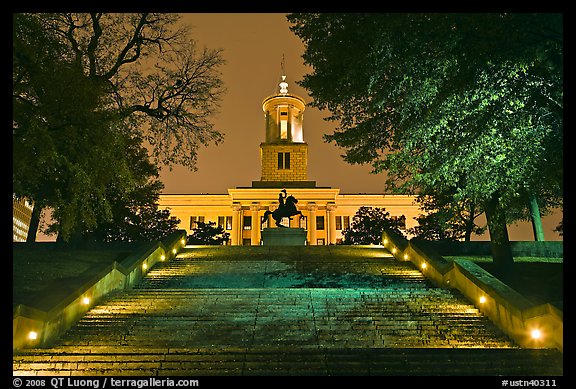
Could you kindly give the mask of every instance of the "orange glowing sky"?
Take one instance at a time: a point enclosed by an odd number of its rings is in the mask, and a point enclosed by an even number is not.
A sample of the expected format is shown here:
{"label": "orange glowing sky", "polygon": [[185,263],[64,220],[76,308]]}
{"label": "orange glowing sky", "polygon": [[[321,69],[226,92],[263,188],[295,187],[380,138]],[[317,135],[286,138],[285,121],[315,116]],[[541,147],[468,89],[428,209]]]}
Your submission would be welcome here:
{"label": "orange glowing sky", "polygon": [[[192,172],[183,167],[175,167],[171,173],[167,168],[162,170],[161,178],[165,185],[164,193],[227,193],[227,189],[242,186],[251,186],[251,182],[261,178],[259,146],[266,136],[262,101],[268,96],[277,92],[281,74],[281,62],[284,54],[289,92],[300,96],[308,103],[312,102],[307,92],[296,84],[310,69],[304,65],[301,56],[304,50],[303,44],[289,29],[289,24],[284,14],[256,13],[251,14],[223,13],[215,14],[203,13],[199,14],[183,14],[182,22],[192,26],[192,35],[199,45],[213,49],[222,48],[226,64],[222,67],[223,78],[227,91],[222,102],[221,111],[214,119],[215,127],[225,134],[224,142],[217,146],[212,145],[201,149],[198,155],[198,171]],[[315,180],[318,186],[340,188],[342,193],[383,192],[385,176],[370,174],[370,166],[348,165],[340,156],[345,151],[323,141],[322,135],[333,131],[334,125],[322,119],[329,114],[307,106],[304,115],[304,139],[309,145],[308,179]]]}

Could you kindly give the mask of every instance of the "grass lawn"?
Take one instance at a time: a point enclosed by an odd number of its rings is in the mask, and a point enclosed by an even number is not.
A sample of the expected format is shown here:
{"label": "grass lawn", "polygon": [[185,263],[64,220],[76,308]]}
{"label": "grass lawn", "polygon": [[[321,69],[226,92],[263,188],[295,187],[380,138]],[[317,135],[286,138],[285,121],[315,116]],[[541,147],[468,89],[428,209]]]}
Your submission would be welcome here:
{"label": "grass lawn", "polygon": [[461,259],[469,260],[474,262],[488,272],[501,280],[528,299],[537,304],[549,302],[562,309],[563,295],[563,258],[533,257],[514,257],[514,275],[506,279],[502,279],[494,270],[492,257],[486,256],[444,256],[446,260]]}
{"label": "grass lawn", "polygon": [[13,307],[21,303],[25,304],[31,302],[41,293],[45,293],[53,286],[73,280],[88,279],[95,276],[115,261],[120,261],[132,253],[137,245],[129,245],[104,248],[96,250],[64,248],[50,243],[46,244],[36,244],[31,247],[26,247],[26,244],[13,244]]}

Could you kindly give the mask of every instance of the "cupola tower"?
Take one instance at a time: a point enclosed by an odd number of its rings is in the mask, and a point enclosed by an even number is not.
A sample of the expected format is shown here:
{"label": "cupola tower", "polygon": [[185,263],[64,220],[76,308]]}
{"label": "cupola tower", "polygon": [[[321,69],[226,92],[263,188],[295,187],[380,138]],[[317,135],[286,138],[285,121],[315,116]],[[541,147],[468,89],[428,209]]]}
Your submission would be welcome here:
{"label": "cupola tower", "polygon": [[265,121],[265,142],[260,144],[261,167],[261,180],[252,182],[252,187],[315,187],[315,181],[308,181],[307,175],[308,145],[304,142],[303,129],[303,115],[305,108],[305,101],[300,97],[289,93],[285,75],[282,76],[277,93],[264,99],[262,105]]}

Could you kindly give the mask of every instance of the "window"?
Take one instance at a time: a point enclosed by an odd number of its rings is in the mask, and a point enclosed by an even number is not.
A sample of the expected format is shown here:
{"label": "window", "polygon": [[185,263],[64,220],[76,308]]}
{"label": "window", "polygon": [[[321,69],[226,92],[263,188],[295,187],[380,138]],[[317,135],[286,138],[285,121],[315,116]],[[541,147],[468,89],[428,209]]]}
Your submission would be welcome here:
{"label": "window", "polygon": [[348,228],[349,228],[350,222],[350,216],[336,216],[336,230],[344,230]]}
{"label": "window", "polygon": [[325,245],[325,239],[323,238],[318,238],[317,241],[317,245]]}
{"label": "window", "polygon": [[343,216],[343,229],[348,229],[350,226],[350,216]]}
{"label": "window", "polygon": [[283,139],[288,139],[288,125],[287,127],[288,121],[288,111],[283,109],[280,113],[280,138]]}
{"label": "window", "polygon": [[251,216],[243,216],[243,229],[246,230],[251,230],[252,228],[252,222],[251,224],[252,219]]}
{"label": "window", "polygon": [[391,216],[391,219],[399,223],[397,227],[401,230],[405,230],[406,228],[406,219],[405,215],[400,215],[402,216]]}
{"label": "window", "polygon": [[290,169],[290,153],[288,152],[279,152],[278,155],[278,170],[281,170]]}
{"label": "window", "polygon": [[304,228],[302,229],[307,230],[307,217],[300,217],[299,220],[300,228]]}
{"label": "window", "polygon": [[198,222],[204,222],[205,219],[204,216],[190,216],[190,224],[189,228],[190,230],[194,229],[198,227]]}
{"label": "window", "polygon": [[316,219],[316,229],[319,230],[323,230],[325,229],[324,224],[325,226],[324,220],[324,216],[317,216]]}
{"label": "window", "polygon": [[226,230],[231,230],[232,228],[232,216],[218,216],[218,226]]}

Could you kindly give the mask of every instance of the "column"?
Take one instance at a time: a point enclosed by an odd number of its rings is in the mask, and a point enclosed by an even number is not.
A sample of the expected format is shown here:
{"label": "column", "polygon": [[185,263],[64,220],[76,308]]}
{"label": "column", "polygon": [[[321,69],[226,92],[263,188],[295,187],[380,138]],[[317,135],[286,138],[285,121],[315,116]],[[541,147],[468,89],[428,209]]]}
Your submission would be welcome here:
{"label": "column", "polygon": [[240,234],[243,232],[240,228],[241,216],[241,212],[242,208],[240,203],[234,203],[232,206],[233,211],[232,222],[232,228],[231,237],[232,245],[241,245]]}
{"label": "column", "polygon": [[336,223],[335,210],[337,206],[333,203],[328,203],[326,209],[327,209],[328,235],[328,243],[331,244],[335,244],[336,242]]}
{"label": "column", "polygon": [[251,215],[251,245],[260,245],[260,222],[259,213],[260,205],[257,203],[253,203],[250,205]]}
{"label": "column", "polygon": [[316,230],[316,212],[318,208],[317,204],[316,204],[312,202],[308,204],[309,216],[308,225],[310,244],[311,245],[317,245]]}
{"label": "column", "polygon": [[[268,219],[268,228],[276,228],[275,221],[272,216],[272,214],[269,214]],[[279,206],[279,204],[277,203],[272,203],[269,207],[270,212],[274,212]]]}

